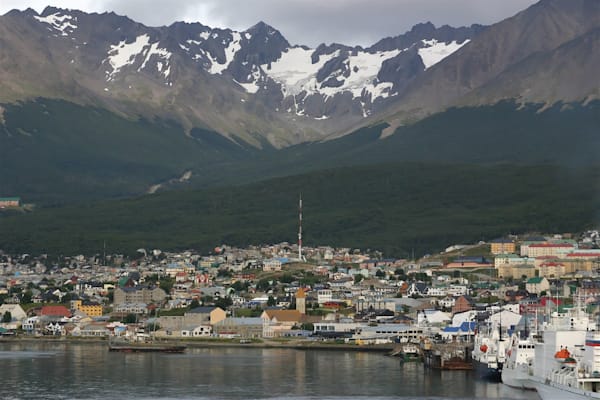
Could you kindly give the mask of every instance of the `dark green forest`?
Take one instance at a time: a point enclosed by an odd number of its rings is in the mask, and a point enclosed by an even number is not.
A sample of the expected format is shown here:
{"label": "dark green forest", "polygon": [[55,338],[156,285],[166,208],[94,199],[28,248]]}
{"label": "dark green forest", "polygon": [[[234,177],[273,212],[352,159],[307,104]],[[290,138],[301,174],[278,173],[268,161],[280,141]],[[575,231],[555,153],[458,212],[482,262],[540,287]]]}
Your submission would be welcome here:
{"label": "dark green forest", "polygon": [[307,245],[331,245],[383,251],[386,255],[404,257],[413,251],[418,255],[438,251],[451,244],[487,240],[511,233],[536,232],[576,232],[600,222],[600,168],[568,168],[553,166],[482,165],[434,163],[388,163],[383,164],[333,169],[239,186],[201,190],[174,191],[131,199],[107,201],[85,205],[38,209],[31,213],[0,216],[0,248],[12,252],[33,252],[59,254],[100,253],[105,242],[108,251],[130,253],[139,248],[183,249],[192,248],[207,251],[219,244],[240,245],[296,241],[298,195],[302,193],[304,205],[304,238]]}
{"label": "dark green forest", "polygon": [[[387,125],[383,123],[365,127],[338,139],[301,144],[276,151],[263,141],[263,149],[255,148],[236,138],[229,140],[207,129],[196,128],[188,132],[172,121],[124,118],[105,110],[77,105],[63,101],[40,99],[34,102],[5,106],[5,124],[0,126],[0,196],[19,196],[26,202],[45,206],[143,195],[152,185],[163,183],[167,189],[219,187],[252,183],[268,179],[348,166],[405,162],[425,162],[457,164],[489,164],[506,163],[520,165],[550,164],[571,167],[600,166],[600,100],[585,105],[558,105],[540,111],[540,105],[520,106],[511,102],[503,102],[492,106],[454,108],[397,129],[394,135],[380,140],[381,132]],[[172,183],[186,171],[192,171],[192,179],[184,184]]]}
{"label": "dark green forest", "polygon": [[[296,241],[298,196],[301,192],[305,203],[305,243],[377,249],[398,257],[434,252],[450,244],[486,240],[509,233],[578,231],[600,223],[600,101],[582,105],[561,104],[541,110],[539,105],[520,106],[509,101],[486,107],[454,108],[398,129],[394,135],[381,139],[381,132],[388,124],[374,124],[337,139],[302,144],[278,150],[263,142],[262,150],[234,138],[230,140],[208,129],[196,128],[186,133],[181,126],[169,121],[125,118],[105,110],[40,98],[33,102],[4,106],[4,124],[0,126],[0,196],[17,196],[34,207],[28,212],[0,211],[0,249],[13,252],[98,253],[105,242],[112,252],[129,252],[139,248],[182,249],[186,248],[209,249],[218,244],[240,245]],[[144,196],[150,186],[163,182],[165,190],[154,195]],[[191,179],[183,183],[176,181],[186,171],[192,171]]]}

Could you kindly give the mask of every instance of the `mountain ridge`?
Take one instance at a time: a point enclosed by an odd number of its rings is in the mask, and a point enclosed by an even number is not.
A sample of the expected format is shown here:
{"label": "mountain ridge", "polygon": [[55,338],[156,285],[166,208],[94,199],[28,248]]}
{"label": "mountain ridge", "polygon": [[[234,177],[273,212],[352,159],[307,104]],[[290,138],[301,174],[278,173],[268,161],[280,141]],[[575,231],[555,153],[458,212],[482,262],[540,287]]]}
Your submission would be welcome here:
{"label": "mountain ridge", "polygon": [[[103,106],[126,115],[156,115],[165,118],[174,118],[190,129],[195,126],[215,130],[227,136],[234,134],[257,144],[252,132],[262,135],[278,147],[322,137],[344,126],[356,124],[398,93],[410,80],[469,40],[484,27],[476,25],[467,28],[435,27],[431,24],[421,24],[405,34],[385,39],[369,47],[323,44],[314,49],[299,45],[292,45],[274,28],[261,21],[242,32],[208,27],[200,23],[175,22],[168,26],[149,27],[114,13],[92,13],[48,7],[39,16],[34,10],[12,11],[0,17],[5,45],[0,51],[0,71],[5,71],[0,100],[5,102],[37,97],[58,98]],[[31,82],[30,86],[10,86],[7,82]],[[27,67],[14,72],[9,66],[19,64]],[[28,36],[35,38],[37,43],[28,43]],[[197,93],[206,93],[206,98],[198,97]],[[54,79],[43,79],[51,74]],[[394,73],[403,68],[403,74]]]}
{"label": "mountain ridge", "polygon": [[[384,38],[366,47],[334,43],[315,46],[291,45],[277,29],[261,20],[244,31],[209,27],[199,23],[174,22],[168,26],[149,27],[113,12],[93,13],[47,7],[39,15],[35,10],[11,11],[0,17],[0,103],[38,98],[55,98],[106,108],[123,116],[174,119],[183,125],[188,133],[194,127],[216,131],[228,138],[239,137],[259,148],[265,139],[276,148],[345,134],[375,122],[386,121],[393,127],[413,122],[452,106],[474,106],[512,99],[535,103],[586,101],[598,98],[597,73],[588,67],[585,74],[573,74],[577,65],[598,57],[598,48],[590,45],[587,52],[571,50],[568,56],[556,49],[568,41],[584,41],[587,32],[600,26],[600,8],[595,0],[542,0],[511,17],[487,27],[475,24],[468,27],[435,26],[429,22],[417,24],[403,34]],[[558,81],[568,75],[573,86],[552,92],[544,89],[548,80]],[[534,76],[536,68],[545,71],[544,79]],[[515,67],[527,59],[529,67]],[[530,57],[541,52],[549,54],[545,57]]]}
{"label": "mountain ridge", "polygon": [[[513,227],[534,227],[541,222],[553,227],[580,227],[597,217],[600,108],[599,50],[600,9],[598,0],[543,0],[515,16],[488,27],[453,28],[422,23],[400,36],[383,39],[368,47],[324,43],[314,48],[292,44],[275,28],[260,22],[242,32],[183,22],[152,28],[113,13],[94,14],[50,8],[38,15],[33,9],[0,16],[0,196],[19,196],[27,203],[37,203],[42,220],[53,213],[44,207],[118,199],[145,207],[157,201],[147,217],[135,222],[159,235],[155,227],[169,219],[173,236],[160,242],[190,245],[201,232],[205,241],[214,233],[198,231],[203,219],[190,222],[190,214],[206,216],[220,229],[218,240],[243,242],[250,234],[270,242],[295,229],[264,227],[254,231],[260,222],[277,219],[283,214],[272,214],[283,197],[294,204],[298,192],[311,188],[319,200],[328,204],[322,215],[328,226],[316,238],[329,243],[341,230],[369,244],[385,239],[391,248],[398,237],[392,225],[412,234],[421,222],[427,226],[410,245],[445,241],[466,225],[474,236],[484,225],[497,235]],[[91,230],[69,231],[69,218],[96,212],[84,205],[57,212],[60,217],[39,226],[52,236],[59,225],[67,228],[56,240],[76,243]],[[0,242],[21,246],[46,242],[35,229],[37,215],[2,219],[21,233],[17,240],[0,238]],[[126,206],[111,215],[113,202],[104,204],[102,223],[138,215]],[[82,247],[101,243],[104,232],[94,232],[90,241],[81,240]],[[477,200],[486,191],[499,195],[485,198],[487,210],[481,214]],[[126,230],[117,240],[139,240],[139,231]],[[134,199],[161,185],[165,192],[138,201]],[[254,219],[237,235],[229,233],[251,214]],[[205,190],[188,197],[190,188],[220,191],[216,197]],[[494,179],[503,176],[503,189],[495,193]],[[397,199],[409,199],[411,208],[398,207]],[[344,201],[352,201],[352,208],[335,211]],[[560,175],[560,190],[548,174]],[[465,219],[448,218],[450,208]],[[260,209],[256,199],[270,198]],[[1,230],[4,238],[12,234],[12,228]],[[570,179],[578,180],[576,189],[569,186]],[[547,209],[547,194],[555,200]],[[585,215],[576,209],[583,203]]]}
{"label": "mountain ridge", "polygon": [[[600,85],[597,72],[590,76],[578,75],[573,68],[568,71],[571,75],[569,81],[582,89],[577,93],[572,93],[569,98],[542,96],[543,91],[537,96],[524,96],[522,90],[505,91],[501,97],[492,92],[486,93],[481,87],[501,88],[501,84],[494,84],[494,80],[503,73],[507,81],[511,79],[518,80],[518,76],[506,77],[508,70],[534,54],[554,51],[566,42],[581,40],[586,33],[600,26],[600,2],[593,0],[542,0],[513,16],[490,26],[467,45],[445,59],[443,63],[434,66],[429,74],[420,76],[411,85],[400,102],[386,112],[387,116],[380,118],[395,126],[401,121],[406,120],[406,115],[411,113],[424,116],[455,105],[467,105],[474,106],[485,103],[482,98],[492,99],[491,103],[502,100],[523,98],[526,102],[551,104],[560,101],[585,101]],[[570,54],[579,62],[598,57],[599,50],[595,48],[593,53]],[[547,85],[548,79],[535,79],[531,82],[537,87]],[[541,62],[531,67],[545,69],[548,65]],[[593,85],[585,85],[585,81],[591,81]],[[559,80],[551,76],[552,82]],[[476,97],[475,91],[482,97]]]}

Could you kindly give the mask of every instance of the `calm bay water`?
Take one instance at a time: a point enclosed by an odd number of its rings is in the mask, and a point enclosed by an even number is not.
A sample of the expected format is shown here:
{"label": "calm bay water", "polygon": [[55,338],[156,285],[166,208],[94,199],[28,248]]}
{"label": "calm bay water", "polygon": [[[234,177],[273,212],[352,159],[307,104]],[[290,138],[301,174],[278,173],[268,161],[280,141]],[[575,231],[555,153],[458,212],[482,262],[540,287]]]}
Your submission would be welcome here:
{"label": "calm bay water", "polygon": [[138,353],[129,354],[108,352],[105,345],[81,343],[20,343],[0,343],[0,386],[3,399],[256,399],[382,399],[401,398],[406,400],[420,398],[437,399],[539,399],[535,393],[511,389],[501,384],[477,381],[471,372],[459,371],[436,371],[424,369],[421,363],[401,364],[398,359],[378,353],[331,351],[308,351],[288,349],[229,348],[187,349],[184,354]]}

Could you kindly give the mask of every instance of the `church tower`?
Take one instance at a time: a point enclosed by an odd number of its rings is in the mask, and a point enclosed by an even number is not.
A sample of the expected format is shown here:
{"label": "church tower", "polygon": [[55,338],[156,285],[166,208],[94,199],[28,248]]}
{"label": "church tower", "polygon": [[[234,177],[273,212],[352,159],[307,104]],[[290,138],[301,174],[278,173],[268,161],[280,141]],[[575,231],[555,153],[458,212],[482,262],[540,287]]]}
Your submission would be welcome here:
{"label": "church tower", "polygon": [[300,312],[302,315],[306,314],[306,295],[303,289],[304,288],[299,288],[297,292],[296,293],[296,310]]}

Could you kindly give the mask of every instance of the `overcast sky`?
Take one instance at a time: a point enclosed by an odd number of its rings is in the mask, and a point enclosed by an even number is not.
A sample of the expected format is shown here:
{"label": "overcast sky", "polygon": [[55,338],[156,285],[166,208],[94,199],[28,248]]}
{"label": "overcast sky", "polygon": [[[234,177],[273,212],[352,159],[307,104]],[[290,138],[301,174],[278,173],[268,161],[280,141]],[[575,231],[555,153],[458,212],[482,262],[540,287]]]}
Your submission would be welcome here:
{"label": "overcast sky", "polygon": [[0,0],[0,15],[14,8],[22,10],[31,7],[40,13],[48,3],[56,7],[78,9],[88,12],[113,11],[149,26],[169,25],[175,21],[198,22],[208,26],[244,30],[261,20],[275,27],[293,44],[305,44],[313,47],[321,43],[337,42],[349,45],[370,45],[382,38],[403,33],[417,23],[430,21],[437,26],[448,24],[452,26],[462,26],[474,23],[491,24],[511,16],[533,4],[538,0],[44,0]]}

